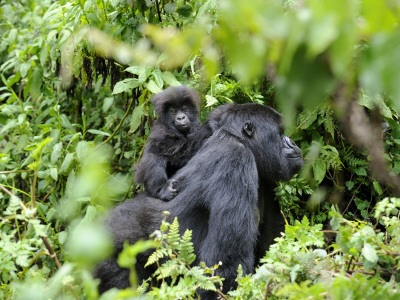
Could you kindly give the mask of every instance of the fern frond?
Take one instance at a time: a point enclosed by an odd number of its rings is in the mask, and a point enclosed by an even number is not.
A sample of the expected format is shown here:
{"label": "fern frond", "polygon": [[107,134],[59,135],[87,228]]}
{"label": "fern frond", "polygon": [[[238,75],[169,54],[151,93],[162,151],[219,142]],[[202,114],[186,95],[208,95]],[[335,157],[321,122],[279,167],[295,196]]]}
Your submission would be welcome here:
{"label": "fern frond", "polygon": [[195,261],[196,257],[194,253],[194,249],[193,244],[191,240],[192,236],[192,231],[190,230],[186,230],[180,241],[178,253],[189,265]]}
{"label": "fern frond", "polygon": [[323,124],[326,131],[331,134],[331,135],[334,140],[334,125],[332,115],[332,114],[330,111],[329,113],[327,112],[324,119]]}
{"label": "fern frond", "polygon": [[171,247],[175,249],[179,246],[180,239],[179,228],[179,223],[177,218],[176,216],[173,222],[170,226],[168,234],[165,237],[166,240]]}
{"label": "fern frond", "polygon": [[183,274],[187,271],[186,267],[177,260],[168,260],[159,267],[154,274],[157,278],[159,280],[165,278],[170,277],[175,280],[179,276]]}
{"label": "fern frond", "polygon": [[164,257],[169,256],[170,252],[169,250],[162,248],[160,249],[158,249],[152,253],[148,259],[148,260],[145,266],[146,267],[153,264],[157,262]]}
{"label": "fern frond", "polygon": [[199,267],[193,267],[192,269],[187,272],[185,278],[196,278],[197,282],[201,289],[207,290],[216,291],[216,287],[214,283],[212,281],[211,277],[205,275],[204,273],[204,269],[203,269]]}
{"label": "fern frond", "polygon": [[367,165],[367,161],[362,158],[358,158],[353,155],[355,154],[349,153],[345,156],[345,159],[347,163],[350,167],[355,168],[362,166],[366,166]]}

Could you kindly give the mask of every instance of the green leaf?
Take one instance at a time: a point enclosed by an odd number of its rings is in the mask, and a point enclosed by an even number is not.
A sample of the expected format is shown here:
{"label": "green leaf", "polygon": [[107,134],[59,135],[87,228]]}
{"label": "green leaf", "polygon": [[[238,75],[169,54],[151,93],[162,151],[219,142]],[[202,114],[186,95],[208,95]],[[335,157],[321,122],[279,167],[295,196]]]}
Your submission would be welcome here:
{"label": "green leaf", "polygon": [[20,64],[19,69],[22,78],[26,77],[27,74],[31,67],[31,63],[29,62],[25,63]]}
{"label": "green leaf", "polygon": [[88,12],[94,4],[93,1],[89,0],[87,0],[86,2],[85,0],[84,11],[87,12]]}
{"label": "green leaf", "polygon": [[366,172],[365,168],[360,167],[356,169],[355,172],[357,175],[362,176],[367,176],[367,172]]}
{"label": "green leaf", "polygon": [[377,257],[376,251],[372,245],[368,243],[365,243],[363,248],[362,250],[362,254],[366,260],[367,259],[370,262],[374,264],[376,264],[378,261],[378,255]]}
{"label": "green leaf", "polygon": [[15,41],[18,35],[18,29],[16,28],[12,28],[9,32],[7,39],[7,40],[9,44],[13,44]]}
{"label": "green leaf", "polygon": [[345,186],[346,184],[347,189],[350,190],[354,187],[354,182],[352,181],[346,181]]}
{"label": "green leaf", "polygon": [[311,111],[307,110],[301,114],[299,118],[300,119],[299,121],[301,125],[300,128],[302,129],[306,129],[311,125],[312,125],[317,118],[318,114],[317,115],[317,111],[309,112]]}
{"label": "green leaf", "polygon": [[108,97],[104,98],[102,110],[103,112],[107,112],[113,104],[114,102],[114,97]]}
{"label": "green leaf", "polygon": [[55,144],[52,150],[51,157],[51,162],[53,165],[56,164],[61,154],[62,148],[62,142],[58,142],[60,143]]}
{"label": "green leaf", "polygon": [[64,244],[65,240],[66,242],[67,237],[67,233],[66,231],[62,231],[58,233],[57,235],[58,237],[58,241],[61,243],[59,244]]}
{"label": "green leaf", "polygon": [[72,165],[72,164],[74,157],[74,153],[68,153],[65,158],[62,164],[60,171],[60,173],[65,174],[69,173],[67,172],[70,168]]}
{"label": "green leaf", "polygon": [[316,183],[321,183],[325,176],[326,172],[326,166],[325,162],[320,159],[318,160],[316,160],[313,165],[314,179],[318,182]]}
{"label": "green leaf", "polygon": [[136,75],[139,75],[140,71],[143,67],[139,66],[133,66],[126,68],[125,71]]}
{"label": "green leaf", "polygon": [[377,181],[373,181],[373,186],[375,190],[378,194],[378,195],[382,195],[383,192],[381,187]]}
{"label": "green leaf", "polygon": [[392,119],[392,113],[390,109],[385,103],[383,97],[379,95],[372,97],[368,95],[364,94],[362,94],[360,98],[358,100],[359,104],[366,107],[371,110],[375,109],[376,107],[379,108],[381,114],[386,118]]}
{"label": "green leaf", "polygon": [[52,39],[57,35],[58,31],[57,30],[53,30],[49,32],[47,36],[47,43],[50,44],[51,44]]}
{"label": "green leaf", "polygon": [[58,173],[57,168],[50,168],[50,175],[56,182],[58,179]]}
{"label": "green leaf", "polygon": [[181,84],[172,73],[168,71],[164,71],[162,74],[162,79],[170,86],[180,86]]}
{"label": "green leaf", "polygon": [[177,4],[173,2],[169,3],[167,3],[164,7],[165,11],[170,14],[174,12],[175,12],[176,8],[177,8]]}
{"label": "green leaf", "polygon": [[134,109],[134,110],[131,117],[130,128],[129,133],[134,133],[140,125],[141,123],[142,117],[144,114],[144,109],[142,105],[138,106]]}
{"label": "green leaf", "polygon": [[40,64],[43,66],[45,66],[48,55],[48,50],[46,45],[44,46],[43,46],[40,52]]}
{"label": "green leaf", "polygon": [[99,17],[96,13],[89,13],[85,15],[87,16],[87,18],[95,24],[100,24],[101,22],[101,21]]}
{"label": "green leaf", "polygon": [[161,89],[153,80],[148,80],[150,81],[147,84],[147,89],[154,94],[157,94],[163,91]]}
{"label": "green leaf", "polygon": [[98,135],[110,136],[110,133],[109,133],[102,131],[94,129],[89,129],[88,132],[93,134]]}
{"label": "green leaf", "polygon": [[33,99],[36,100],[40,95],[40,89],[42,84],[43,78],[43,72],[42,68],[38,67],[36,67],[33,72],[32,77],[32,82],[31,86],[30,91],[31,94]]}
{"label": "green leaf", "polygon": [[218,100],[214,97],[210,95],[207,95],[205,96],[206,100],[206,107],[210,107],[218,103]]}
{"label": "green leaf", "polygon": [[76,152],[77,156],[79,162],[83,162],[84,160],[87,156],[89,152],[90,147],[88,142],[86,141],[81,141],[77,144],[76,148]]}
{"label": "green leaf", "polygon": [[367,0],[362,0],[363,6],[363,13],[366,22],[363,24],[367,33],[373,33],[380,32],[388,30],[393,30],[397,22],[397,21],[389,5],[385,1]]}
{"label": "green leaf", "polygon": [[184,17],[189,17],[192,12],[193,9],[191,5],[187,4],[186,4],[179,6],[176,10],[176,12],[180,15]]}
{"label": "green leaf", "polygon": [[164,85],[164,80],[163,80],[161,71],[158,69],[154,69],[156,70],[153,70],[152,74],[155,82],[160,89],[162,89]]}
{"label": "green leaf", "polygon": [[31,156],[35,159],[39,159],[41,154],[44,147],[53,140],[53,138],[47,137],[45,137],[47,138],[41,141],[37,144],[36,145],[34,151],[32,151]]}
{"label": "green leaf", "polygon": [[139,80],[135,78],[128,78],[121,81],[117,82],[115,86],[114,87],[112,95],[113,94],[118,94],[123,92],[129,89],[132,89],[140,86]]}
{"label": "green leaf", "polygon": [[141,66],[139,72],[138,77],[139,75],[138,79],[140,83],[143,83],[147,80],[151,73],[151,68],[143,66]]}

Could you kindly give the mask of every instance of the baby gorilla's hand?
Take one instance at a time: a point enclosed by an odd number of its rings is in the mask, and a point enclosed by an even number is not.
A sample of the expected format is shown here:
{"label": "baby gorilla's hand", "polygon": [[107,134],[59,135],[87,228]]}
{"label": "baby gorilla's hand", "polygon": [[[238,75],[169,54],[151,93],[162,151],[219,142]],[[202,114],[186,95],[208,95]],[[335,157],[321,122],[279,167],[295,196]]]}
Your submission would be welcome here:
{"label": "baby gorilla's hand", "polygon": [[169,201],[176,197],[176,196],[178,193],[175,184],[176,186],[177,180],[173,179],[170,180],[168,180],[164,186],[160,191],[159,196],[159,198],[165,201]]}

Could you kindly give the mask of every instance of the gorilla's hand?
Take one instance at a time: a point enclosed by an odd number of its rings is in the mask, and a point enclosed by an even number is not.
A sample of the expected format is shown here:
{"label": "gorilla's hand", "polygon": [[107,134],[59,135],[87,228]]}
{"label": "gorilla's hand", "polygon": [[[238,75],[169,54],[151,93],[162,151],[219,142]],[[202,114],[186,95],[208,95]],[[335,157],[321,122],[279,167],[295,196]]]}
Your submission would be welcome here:
{"label": "gorilla's hand", "polygon": [[159,198],[165,201],[169,201],[176,197],[176,196],[178,193],[176,186],[177,180],[173,179],[169,179],[161,190],[159,194]]}

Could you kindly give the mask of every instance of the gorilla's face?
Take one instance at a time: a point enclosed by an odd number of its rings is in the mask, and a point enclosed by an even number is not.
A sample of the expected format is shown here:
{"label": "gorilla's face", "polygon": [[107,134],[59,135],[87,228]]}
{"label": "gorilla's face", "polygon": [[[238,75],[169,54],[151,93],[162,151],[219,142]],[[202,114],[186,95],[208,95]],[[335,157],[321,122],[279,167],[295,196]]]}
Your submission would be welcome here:
{"label": "gorilla's face", "polygon": [[188,106],[189,105],[175,105],[169,107],[167,112],[168,116],[168,123],[175,127],[177,130],[183,133],[190,131],[191,123],[191,119],[190,115],[194,115],[193,114]]}
{"label": "gorilla's face", "polygon": [[[275,181],[284,180],[282,181],[287,181],[300,170],[303,164],[302,154],[300,148],[288,137],[284,135],[280,125],[280,115],[276,112],[268,107],[269,108],[255,113],[251,118],[254,125],[254,136],[248,139],[250,147],[256,159],[256,162],[259,169],[259,174],[262,180]],[[245,123],[244,128],[247,126]]]}
{"label": "gorilla's face", "polygon": [[198,125],[194,123],[199,123],[197,116],[199,112],[200,97],[198,95],[194,90],[184,86],[180,86],[178,87],[171,87],[156,95],[152,98],[151,102],[154,103],[156,112],[159,116],[160,121],[165,125],[171,128],[175,128],[178,131],[184,134],[191,132],[193,127]]}
{"label": "gorilla's face", "polygon": [[287,163],[287,171],[289,178],[285,179],[288,180],[295,174],[300,171],[301,167],[302,167],[304,162],[302,158],[302,153],[300,148],[288,137],[283,135],[283,156],[286,157]]}

